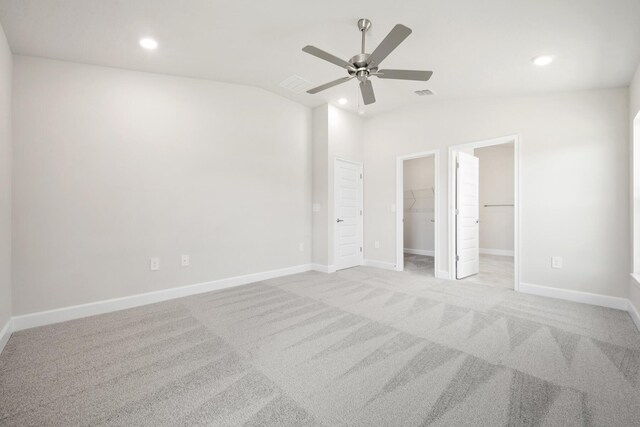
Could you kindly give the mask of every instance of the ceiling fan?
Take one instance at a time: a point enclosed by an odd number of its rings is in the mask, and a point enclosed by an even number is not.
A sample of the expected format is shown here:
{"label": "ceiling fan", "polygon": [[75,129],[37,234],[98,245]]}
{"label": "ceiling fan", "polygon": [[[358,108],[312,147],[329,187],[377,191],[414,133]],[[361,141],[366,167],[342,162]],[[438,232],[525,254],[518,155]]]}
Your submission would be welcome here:
{"label": "ceiling fan", "polygon": [[401,24],[397,24],[385,38],[371,54],[365,52],[365,33],[371,28],[371,21],[367,19],[359,19],[357,24],[362,36],[361,53],[354,56],[348,61],[342,59],[311,45],[306,46],[301,50],[346,69],[349,76],[341,78],[308,90],[307,93],[314,94],[332,87],[346,82],[354,78],[358,79],[365,106],[376,102],[372,84],[368,77],[374,76],[383,79],[390,79],[428,81],[432,75],[432,71],[386,69],[378,69],[381,62],[411,34],[412,30]]}

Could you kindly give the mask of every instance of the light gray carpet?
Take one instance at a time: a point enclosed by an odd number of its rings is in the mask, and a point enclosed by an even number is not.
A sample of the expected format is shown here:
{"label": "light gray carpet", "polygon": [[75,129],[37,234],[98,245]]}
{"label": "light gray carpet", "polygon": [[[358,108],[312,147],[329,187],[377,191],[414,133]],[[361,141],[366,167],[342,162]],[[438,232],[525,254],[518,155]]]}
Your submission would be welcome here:
{"label": "light gray carpet", "polygon": [[572,426],[577,425],[638,425],[640,421],[640,336],[625,312],[542,298],[473,283],[442,281],[419,275],[360,267],[329,275],[311,272],[143,307],[15,333],[0,357],[0,425],[324,425],[331,426],[514,425]]}
{"label": "light gray carpet", "polygon": [[432,256],[420,255],[404,253],[404,271],[409,272],[416,274],[422,274],[427,275],[431,277],[435,277],[434,266],[434,257]]}
{"label": "light gray carpet", "polygon": [[494,255],[480,254],[479,273],[460,280],[494,286],[502,287],[508,289],[514,289],[514,257]]}
{"label": "light gray carpet", "polygon": [[[495,286],[510,289],[514,289],[514,257],[480,254],[479,267],[479,273],[460,280],[492,286]],[[429,276],[434,277],[434,256],[429,256],[404,253],[404,270],[411,273],[418,274],[423,274]]]}

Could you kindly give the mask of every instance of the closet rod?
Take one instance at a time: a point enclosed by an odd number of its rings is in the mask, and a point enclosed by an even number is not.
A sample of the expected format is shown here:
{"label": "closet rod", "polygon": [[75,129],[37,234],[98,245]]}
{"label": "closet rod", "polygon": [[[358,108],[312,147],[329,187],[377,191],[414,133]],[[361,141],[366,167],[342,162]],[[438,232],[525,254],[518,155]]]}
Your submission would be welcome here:
{"label": "closet rod", "polygon": [[515,205],[513,204],[485,204],[484,207],[498,207],[509,206],[513,207]]}

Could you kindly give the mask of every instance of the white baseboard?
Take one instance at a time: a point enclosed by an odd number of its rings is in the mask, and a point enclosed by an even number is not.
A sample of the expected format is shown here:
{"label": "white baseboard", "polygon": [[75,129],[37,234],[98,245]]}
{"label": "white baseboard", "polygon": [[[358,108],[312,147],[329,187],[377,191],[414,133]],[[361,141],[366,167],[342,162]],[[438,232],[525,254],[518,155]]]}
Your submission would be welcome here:
{"label": "white baseboard", "polygon": [[508,256],[513,257],[514,255],[514,251],[512,250],[491,249],[485,248],[480,248],[479,251],[480,254],[495,255],[504,256]]}
{"label": "white baseboard", "polygon": [[563,289],[524,283],[520,283],[519,291],[524,293],[571,301],[605,307],[627,311],[629,306],[629,299],[604,295],[572,290]]}
{"label": "white baseboard", "polygon": [[639,332],[640,330],[640,312],[637,307],[636,308],[630,299],[628,302],[628,312],[634,323]]}
{"label": "white baseboard", "polygon": [[413,249],[409,248],[404,248],[404,253],[427,256],[434,256],[435,253],[434,250]]}
{"label": "white baseboard", "polygon": [[438,270],[436,273],[436,278],[440,279],[444,279],[449,280],[450,278],[449,272],[444,270]]}
{"label": "white baseboard", "polygon": [[372,267],[395,271],[396,269],[396,264],[384,262],[380,261],[364,259],[364,265],[370,267]]}
{"label": "white baseboard", "polygon": [[1,354],[11,335],[13,331],[13,320],[11,317],[0,331],[0,354]]}
{"label": "white baseboard", "polygon": [[216,280],[208,282],[129,296],[45,311],[13,317],[13,332],[31,328],[121,310],[188,296],[242,285],[278,277],[305,272],[312,269],[311,263],[291,267]]}
{"label": "white baseboard", "polygon": [[312,271],[316,271],[326,273],[335,273],[336,271],[335,265],[326,265],[314,263],[312,263],[310,268]]}

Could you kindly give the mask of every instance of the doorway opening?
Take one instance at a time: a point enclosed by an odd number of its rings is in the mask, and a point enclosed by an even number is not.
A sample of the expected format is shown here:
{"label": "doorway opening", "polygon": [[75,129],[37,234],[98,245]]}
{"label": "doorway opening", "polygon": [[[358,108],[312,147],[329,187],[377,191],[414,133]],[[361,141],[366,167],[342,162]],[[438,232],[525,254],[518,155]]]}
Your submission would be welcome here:
{"label": "doorway opening", "polygon": [[438,229],[437,225],[439,185],[439,157],[437,151],[429,151],[397,157],[397,202],[396,207],[397,229],[397,251],[396,270],[433,277],[438,277],[437,259],[438,247]]}
{"label": "doorway opening", "polygon": [[450,267],[450,275],[452,279],[517,290],[519,282],[518,273],[519,249],[519,215],[518,194],[519,185],[518,138],[514,136],[501,138],[450,147],[451,170],[450,177],[450,233],[449,237]]}

